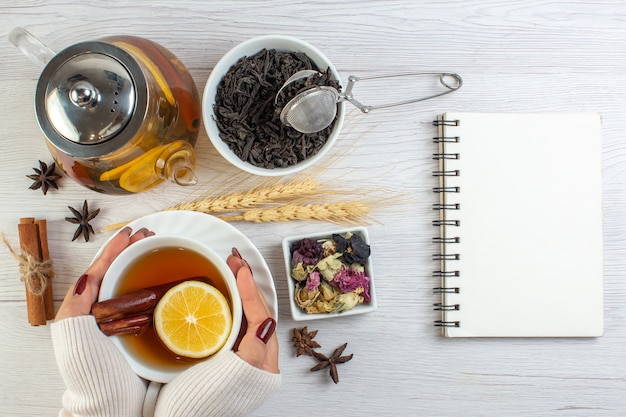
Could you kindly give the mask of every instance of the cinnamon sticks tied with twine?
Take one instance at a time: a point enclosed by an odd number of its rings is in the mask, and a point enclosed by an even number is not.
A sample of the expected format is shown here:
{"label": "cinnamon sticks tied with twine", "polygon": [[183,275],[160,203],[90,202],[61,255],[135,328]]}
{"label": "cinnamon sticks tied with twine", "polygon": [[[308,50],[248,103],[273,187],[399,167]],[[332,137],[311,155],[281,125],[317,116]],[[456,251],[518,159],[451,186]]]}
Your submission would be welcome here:
{"label": "cinnamon sticks tied with twine", "polygon": [[48,248],[47,229],[46,220],[37,220],[33,218],[21,218],[18,227],[21,253],[19,254],[12,248],[7,239],[3,236],[4,242],[11,253],[18,261],[21,280],[25,283],[28,321],[32,326],[46,325],[47,320],[54,319],[55,313],[51,279],[55,276]]}

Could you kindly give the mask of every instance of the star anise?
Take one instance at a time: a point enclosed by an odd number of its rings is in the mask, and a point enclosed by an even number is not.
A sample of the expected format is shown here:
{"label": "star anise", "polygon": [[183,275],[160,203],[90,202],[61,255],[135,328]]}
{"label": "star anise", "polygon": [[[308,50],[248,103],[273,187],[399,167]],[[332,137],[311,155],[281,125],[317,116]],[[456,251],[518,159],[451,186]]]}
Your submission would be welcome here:
{"label": "star anise", "polygon": [[317,365],[310,369],[310,371],[316,371],[330,367],[330,375],[334,383],[336,384],[339,382],[339,378],[337,368],[337,364],[344,363],[352,359],[353,358],[353,354],[345,356],[341,356],[343,352],[347,346],[347,343],[345,343],[337,348],[330,357],[315,351],[312,351],[313,356],[320,362]]}
{"label": "star anise", "polygon": [[89,212],[88,204],[87,200],[84,200],[82,211],[82,213],[70,206],[68,207],[75,217],[66,217],[65,220],[71,223],[79,225],[72,239],[72,241],[76,240],[81,234],[84,236],[84,239],[87,243],[89,240],[90,234],[95,234],[93,227],[89,223],[92,219],[96,217],[100,211],[100,208],[92,212]]}
{"label": "star anise", "polygon": [[320,348],[319,343],[313,340],[317,334],[317,330],[309,332],[306,326],[301,329],[293,328],[293,335],[292,339],[293,345],[296,349],[296,357],[305,354],[311,356],[313,348]]}
{"label": "star anise", "polygon": [[58,189],[56,181],[63,177],[56,173],[56,166],[54,162],[49,166],[45,163],[39,160],[39,168],[32,168],[37,174],[25,175],[30,179],[34,181],[32,185],[28,188],[34,190],[42,188],[41,189],[44,195],[46,195],[50,187]]}

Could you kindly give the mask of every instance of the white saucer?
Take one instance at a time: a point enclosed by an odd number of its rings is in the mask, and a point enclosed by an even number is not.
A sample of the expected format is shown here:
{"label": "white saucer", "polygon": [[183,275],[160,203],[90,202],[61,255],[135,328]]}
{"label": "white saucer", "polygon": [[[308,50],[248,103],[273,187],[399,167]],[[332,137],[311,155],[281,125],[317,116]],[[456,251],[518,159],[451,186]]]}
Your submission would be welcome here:
{"label": "white saucer", "polygon": [[[192,211],[174,210],[170,211],[159,212],[142,217],[133,221],[127,225],[136,231],[144,227],[158,234],[180,235],[200,241],[208,246],[224,259],[230,254],[233,247],[237,248],[243,257],[251,266],[257,286],[266,299],[268,307],[274,318],[278,320],[277,297],[273,279],[270,270],[260,252],[246,236],[230,224],[211,215]],[[114,235],[103,244],[94,258],[98,257]]]}

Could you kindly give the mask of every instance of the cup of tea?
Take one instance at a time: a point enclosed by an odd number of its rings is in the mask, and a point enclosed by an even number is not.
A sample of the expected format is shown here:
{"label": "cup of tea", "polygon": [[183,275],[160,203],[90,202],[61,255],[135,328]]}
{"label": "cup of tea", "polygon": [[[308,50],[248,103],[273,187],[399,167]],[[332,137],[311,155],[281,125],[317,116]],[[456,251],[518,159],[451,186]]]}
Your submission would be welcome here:
{"label": "cup of tea", "polygon": [[[145,379],[157,383],[167,383],[181,372],[199,362],[209,360],[223,351],[232,349],[238,336],[241,325],[243,312],[235,277],[228,266],[226,260],[205,244],[190,238],[174,235],[156,235],[141,240],[129,246],[114,260],[103,280],[99,296],[99,302],[130,294],[138,290],[149,288],[173,288],[182,282],[196,281],[208,284],[225,297],[232,321],[225,343],[211,356],[201,358],[184,356],[171,350],[159,334],[154,323],[137,334],[124,334],[111,337],[136,374]],[[167,291],[162,299],[167,297]]]}

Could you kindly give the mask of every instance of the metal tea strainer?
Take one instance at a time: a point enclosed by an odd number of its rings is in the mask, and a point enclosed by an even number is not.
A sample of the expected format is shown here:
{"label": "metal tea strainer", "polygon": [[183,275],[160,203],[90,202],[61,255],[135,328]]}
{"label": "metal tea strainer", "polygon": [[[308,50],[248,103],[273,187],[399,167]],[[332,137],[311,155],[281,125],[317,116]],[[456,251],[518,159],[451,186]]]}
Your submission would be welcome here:
{"label": "metal tea strainer", "polygon": [[[413,73],[365,77],[349,76],[348,84],[344,92],[339,92],[335,88],[327,86],[315,86],[298,94],[287,103],[283,108],[280,115],[280,119],[282,123],[306,134],[321,131],[332,123],[336,116],[338,103],[342,101],[348,101],[365,113],[375,109],[397,106],[426,100],[447,94],[459,89],[462,85],[462,79],[457,73],[438,73],[425,72],[421,73]],[[396,77],[413,76],[422,76],[435,75],[439,77],[439,83],[446,89],[442,92],[424,97],[393,103],[374,106],[365,105],[356,100],[352,94],[352,90],[356,81]],[[295,74],[287,80],[279,92],[288,84],[299,79],[308,77],[316,72],[311,70],[305,70]]]}

